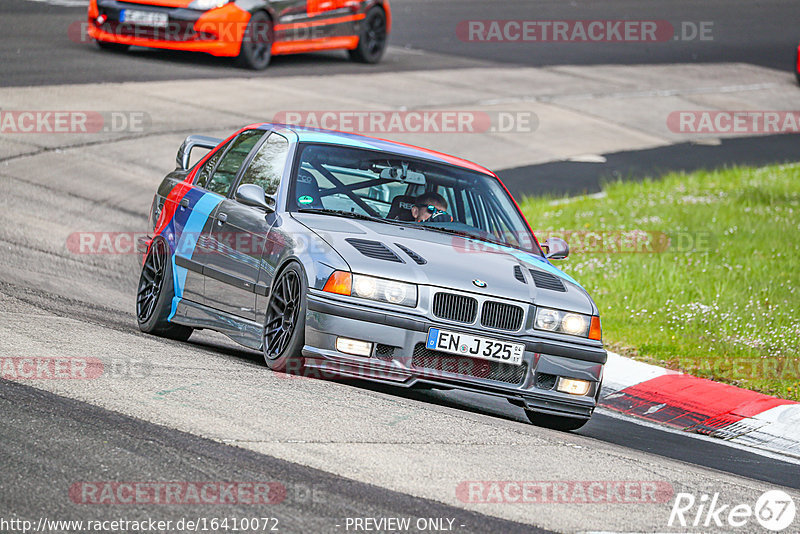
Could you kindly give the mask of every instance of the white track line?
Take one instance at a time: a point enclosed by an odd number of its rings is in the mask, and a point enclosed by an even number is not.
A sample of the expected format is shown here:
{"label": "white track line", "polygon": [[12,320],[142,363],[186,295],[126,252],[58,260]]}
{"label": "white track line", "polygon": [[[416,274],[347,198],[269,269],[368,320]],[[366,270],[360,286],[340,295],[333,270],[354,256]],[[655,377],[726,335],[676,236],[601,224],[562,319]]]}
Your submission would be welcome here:
{"label": "white track line", "polygon": [[64,7],[88,7],[89,0],[26,0],[32,2],[43,3],[55,6]]}

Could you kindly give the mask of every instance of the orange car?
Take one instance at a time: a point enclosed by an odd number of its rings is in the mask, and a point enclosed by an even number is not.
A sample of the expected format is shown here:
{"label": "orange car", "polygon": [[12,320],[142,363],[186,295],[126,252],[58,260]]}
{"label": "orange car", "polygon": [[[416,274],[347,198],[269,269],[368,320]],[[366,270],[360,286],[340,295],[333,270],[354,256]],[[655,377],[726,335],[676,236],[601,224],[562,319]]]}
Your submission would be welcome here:
{"label": "orange car", "polygon": [[236,57],[240,65],[257,70],[266,69],[272,55],[298,53],[334,49],[346,49],[353,60],[365,63],[378,63],[384,53],[391,24],[391,15],[388,0],[90,0],[88,11],[88,34],[103,49],[125,50],[130,46],[204,52],[217,56]]}
{"label": "orange car", "polygon": [[799,44],[797,49],[795,57],[794,66],[795,73],[798,83],[800,83],[800,46]]}

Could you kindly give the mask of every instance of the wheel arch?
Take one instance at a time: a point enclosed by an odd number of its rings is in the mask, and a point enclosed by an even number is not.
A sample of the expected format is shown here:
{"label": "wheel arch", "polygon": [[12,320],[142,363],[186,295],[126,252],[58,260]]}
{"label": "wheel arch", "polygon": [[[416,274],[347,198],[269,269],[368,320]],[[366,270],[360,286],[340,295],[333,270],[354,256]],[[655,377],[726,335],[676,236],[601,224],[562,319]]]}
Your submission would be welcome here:
{"label": "wheel arch", "polygon": [[306,288],[313,288],[320,289],[331,273],[337,270],[351,270],[345,261],[342,265],[336,267],[317,259],[311,258],[305,259],[297,254],[292,254],[287,256],[280,261],[270,282],[269,293],[263,297],[259,297],[256,308],[256,321],[260,323],[264,322],[266,315],[266,307],[273,290],[276,281],[291,263],[297,263],[300,267],[301,272],[305,281]]}
{"label": "wheel arch", "polygon": [[236,5],[240,8],[249,13],[251,17],[259,12],[265,13],[270,19],[273,25],[276,24],[277,18],[277,12],[271,4],[262,0],[236,0]]}
{"label": "wheel arch", "polygon": [[291,264],[294,263],[298,264],[305,280],[307,288],[311,286],[308,276],[308,273],[302,260],[298,256],[292,255],[283,259],[283,260],[276,270],[275,274],[270,285],[270,295],[272,292],[276,281]]}
{"label": "wheel arch", "polygon": [[365,3],[364,14],[374,7],[378,7],[382,9],[386,17],[386,29],[387,35],[391,33],[392,19],[391,9],[390,9],[388,0],[372,0]]}

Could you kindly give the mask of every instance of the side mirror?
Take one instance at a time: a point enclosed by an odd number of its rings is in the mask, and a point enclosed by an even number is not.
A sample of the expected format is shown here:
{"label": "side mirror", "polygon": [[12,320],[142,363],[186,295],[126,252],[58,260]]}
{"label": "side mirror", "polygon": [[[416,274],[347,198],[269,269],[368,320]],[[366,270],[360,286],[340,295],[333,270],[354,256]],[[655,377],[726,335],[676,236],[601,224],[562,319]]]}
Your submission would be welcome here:
{"label": "side mirror", "polygon": [[242,184],[237,189],[235,195],[235,200],[245,205],[260,208],[268,212],[275,212],[275,198],[267,196],[263,188],[256,184]]}
{"label": "side mirror", "polygon": [[545,257],[552,260],[558,260],[565,259],[569,254],[569,247],[566,241],[557,237],[549,237],[542,245],[546,252]]}

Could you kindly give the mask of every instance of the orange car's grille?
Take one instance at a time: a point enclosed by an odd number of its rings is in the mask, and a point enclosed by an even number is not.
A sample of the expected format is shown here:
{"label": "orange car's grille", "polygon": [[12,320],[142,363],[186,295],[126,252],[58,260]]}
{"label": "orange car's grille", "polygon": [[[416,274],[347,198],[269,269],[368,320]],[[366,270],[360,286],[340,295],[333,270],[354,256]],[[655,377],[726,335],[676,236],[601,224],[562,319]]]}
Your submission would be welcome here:
{"label": "orange car's grille", "polygon": [[209,33],[194,31],[194,22],[170,22],[167,27],[163,28],[140,26],[114,21],[110,21],[103,25],[103,30],[114,35],[135,38],[177,42],[200,41],[211,41],[216,40],[216,36]]}

